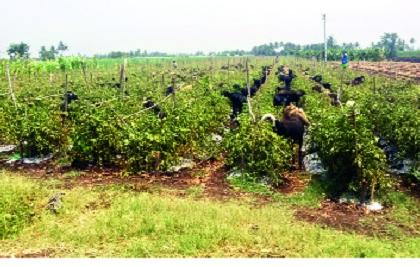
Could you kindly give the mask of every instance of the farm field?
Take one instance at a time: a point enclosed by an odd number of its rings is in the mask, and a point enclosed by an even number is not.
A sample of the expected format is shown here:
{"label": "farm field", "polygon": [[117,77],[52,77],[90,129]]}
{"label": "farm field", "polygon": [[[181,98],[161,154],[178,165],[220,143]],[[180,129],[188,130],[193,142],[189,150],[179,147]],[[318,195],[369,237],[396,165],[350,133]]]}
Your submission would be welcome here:
{"label": "farm field", "polygon": [[[350,70],[340,71],[334,66],[296,58],[254,57],[198,57],[115,60],[70,58],[44,63],[33,61],[0,61],[0,96],[0,240],[0,257],[419,257],[420,245],[419,193],[420,189],[420,115],[419,106],[420,86],[408,80],[396,80],[387,68],[398,69],[397,75],[412,79],[420,77],[418,63],[393,63],[390,68],[382,63],[352,63]],[[303,144],[293,145],[294,134],[286,135],[276,126],[286,112],[282,102],[290,102],[303,109],[309,122],[304,127]],[[277,122],[262,121],[268,113],[274,116]],[[353,82],[363,74],[363,82]],[[369,208],[380,204],[380,209]],[[303,159],[299,160],[299,148]]]}
{"label": "farm field", "polygon": [[[400,79],[403,80],[410,80],[415,82],[419,82],[420,76],[420,63],[402,62],[396,62],[386,61],[378,62],[360,61],[350,62],[350,69],[367,73],[375,75],[382,75],[387,77]],[[340,64],[339,62],[333,62],[332,64],[338,68]]]}
{"label": "farm field", "polygon": [[389,77],[394,77],[406,79],[410,79],[414,80],[418,82],[420,79],[420,63],[391,62],[378,62],[380,63],[373,62],[358,62],[356,63],[352,63],[349,67],[355,70],[363,71],[374,74],[383,74]]}

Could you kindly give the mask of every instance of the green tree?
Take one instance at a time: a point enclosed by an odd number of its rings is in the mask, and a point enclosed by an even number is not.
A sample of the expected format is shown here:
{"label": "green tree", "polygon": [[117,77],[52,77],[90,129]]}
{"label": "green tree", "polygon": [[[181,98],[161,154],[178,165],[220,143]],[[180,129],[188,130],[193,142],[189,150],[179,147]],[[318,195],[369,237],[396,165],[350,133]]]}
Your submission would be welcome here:
{"label": "green tree", "polygon": [[57,54],[58,54],[58,50],[56,50],[54,46],[51,46],[49,50],[47,50],[45,46],[42,46],[40,51],[39,53],[40,59],[44,61],[49,60],[53,60],[55,59]]}
{"label": "green tree", "polygon": [[59,53],[62,57],[63,52],[68,50],[68,46],[66,45],[61,41],[60,41],[57,47],[58,54]]}
{"label": "green tree", "polygon": [[402,48],[403,49],[404,47],[397,33],[384,33],[379,43],[380,47],[384,50],[386,59],[391,59],[395,57],[396,57],[397,53],[398,50]]}
{"label": "green tree", "polygon": [[28,44],[22,42],[18,44],[11,44],[8,49],[7,52],[10,58],[11,59],[22,58],[26,59],[29,58],[29,48],[30,48]]}

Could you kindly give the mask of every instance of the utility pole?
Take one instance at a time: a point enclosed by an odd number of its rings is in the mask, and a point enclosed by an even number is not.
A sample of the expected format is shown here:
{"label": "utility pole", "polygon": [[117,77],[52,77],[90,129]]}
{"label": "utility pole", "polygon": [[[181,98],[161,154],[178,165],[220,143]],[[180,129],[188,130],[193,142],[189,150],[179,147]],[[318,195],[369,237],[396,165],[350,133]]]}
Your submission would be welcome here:
{"label": "utility pole", "polygon": [[324,24],[323,23],[324,29],[324,62],[327,62],[327,45],[326,28],[326,14],[323,14],[322,17]]}

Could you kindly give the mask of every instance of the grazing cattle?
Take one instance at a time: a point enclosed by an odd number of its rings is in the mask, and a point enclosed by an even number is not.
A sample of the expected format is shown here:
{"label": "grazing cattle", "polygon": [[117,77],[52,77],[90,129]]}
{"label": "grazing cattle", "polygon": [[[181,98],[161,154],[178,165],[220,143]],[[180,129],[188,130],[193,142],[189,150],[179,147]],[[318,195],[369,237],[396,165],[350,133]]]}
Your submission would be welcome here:
{"label": "grazing cattle", "polygon": [[[323,79],[321,75],[317,75],[310,78],[310,79],[318,83],[323,86],[323,88],[330,90],[331,90],[332,85],[330,84],[332,83],[326,82],[322,82]],[[317,87],[316,89],[318,89]]]}
{"label": "grazing cattle", "polygon": [[310,124],[310,123],[305,114],[302,108],[299,108],[292,104],[284,108],[284,118],[287,119],[291,119],[295,117],[299,118],[304,124],[305,126],[309,126]]}
{"label": "grazing cattle", "polygon": [[302,163],[303,157],[302,153],[303,137],[305,129],[304,124],[301,119],[297,117],[285,118],[282,120],[277,120],[274,115],[270,114],[265,114],[260,121],[264,121],[268,119],[272,121],[273,131],[279,135],[292,140],[293,144],[298,144],[298,162],[299,168],[302,168]]}
{"label": "grazing cattle", "polygon": [[316,75],[312,77],[311,76],[311,80],[312,80],[318,83],[321,83],[322,79],[322,76],[320,75]]}
{"label": "grazing cattle", "polygon": [[68,106],[71,102],[79,99],[77,95],[71,91],[67,91],[64,95],[63,98],[64,98],[62,103],[60,107],[61,111],[65,112],[66,111],[67,111]]}
{"label": "grazing cattle", "polygon": [[284,65],[280,65],[278,68],[277,72],[274,74],[278,75],[282,73],[284,73],[285,67]]}
{"label": "grazing cattle", "polygon": [[165,96],[166,96],[170,95],[174,93],[174,89],[173,86],[168,86],[165,92]]}
{"label": "grazing cattle", "polygon": [[332,85],[330,84],[332,83],[324,82],[326,83],[321,83],[324,88],[330,90],[331,90]]}
{"label": "grazing cattle", "polygon": [[353,80],[351,83],[353,86],[361,84],[365,81],[365,77],[363,75],[358,77],[357,77],[354,79]]}
{"label": "grazing cattle", "polygon": [[155,114],[161,119],[165,118],[167,115],[166,113],[161,110],[160,106],[155,103],[150,97],[147,97],[145,101],[143,103],[143,107],[148,109],[152,109]]}
{"label": "grazing cattle", "polygon": [[339,99],[338,100],[338,95],[335,93],[328,93],[329,98],[330,96],[331,103],[332,105],[337,106],[341,106],[341,103]]}
{"label": "grazing cattle", "polygon": [[263,82],[259,79],[255,79],[253,80],[254,84],[253,85],[257,88],[259,89],[261,87],[262,83]]}
{"label": "grazing cattle", "polygon": [[296,103],[294,104],[298,105],[300,98],[304,96],[305,92],[300,90],[298,91],[288,90],[280,89],[282,90],[278,90],[278,92],[273,98],[273,105],[276,106],[280,106],[284,105],[288,106],[292,103]]}
{"label": "grazing cattle", "polygon": [[[250,89],[250,97],[256,96],[255,95],[258,90],[256,86],[251,86]],[[240,91],[243,96],[246,97],[248,96],[248,90],[249,89],[245,88]]]}
{"label": "grazing cattle", "polygon": [[265,75],[263,75],[260,80],[261,85],[262,84],[265,84],[267,79],[267,76]]}
{"label": "grazing cattle", "polygon": [[[121,84],[120,82],[116,82],[116,79],[113,77],[112,76],[111,82],[105,82],[99,83],[97,84],[101,87],[110,87],[112,88],[121,89]],[[127,83],[128,81],[128,77],[125,77],[124,81]]]}
{"label": "grazing cattle", "polygon": [[287,75],[280,74],[278,78],[279,80],[285,83],[285,89],[290,90],[291,88],[291,84],[293,80],[296,76],[293,72],[292,70],[289,70]]}
{"label": "grazing cattle", "polygon": [[243,102],[244,104],[247,100],[247,99],[243,94],[238,92],[232,93],[227,91],[223,91],[222,94],[223,96],[227,97],[230,101],[232,106],[233,112],[233,117],[235,118],[242,112],[243,108]]}

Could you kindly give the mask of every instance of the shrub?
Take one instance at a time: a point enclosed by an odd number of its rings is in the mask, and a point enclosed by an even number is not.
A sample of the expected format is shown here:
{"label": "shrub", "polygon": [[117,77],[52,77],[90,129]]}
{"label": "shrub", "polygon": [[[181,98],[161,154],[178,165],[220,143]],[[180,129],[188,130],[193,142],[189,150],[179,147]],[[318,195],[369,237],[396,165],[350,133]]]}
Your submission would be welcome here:
{"label": "shrub", "polygon": [[281,173],[289,168],[292,154],[291,144],[288,141],[274,133],[269,123],[257,124],[253,124],[246,115],[241,116],[240,122],[241,126],[237,129],[230,132],[226,137],[224,141],[224,145],[227,165],[232,166],[238,166],[245,171],[256,176],[262,177],[267,175],[272,179],[274,183],[279,183],[281,178]]}

